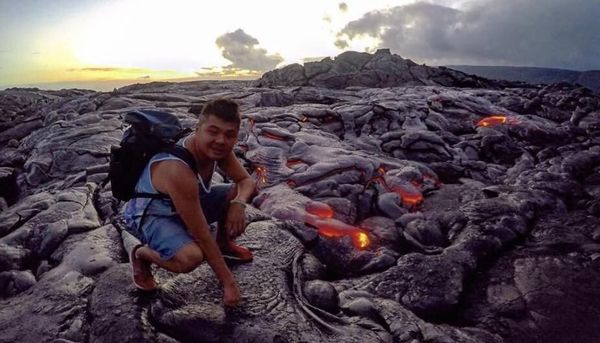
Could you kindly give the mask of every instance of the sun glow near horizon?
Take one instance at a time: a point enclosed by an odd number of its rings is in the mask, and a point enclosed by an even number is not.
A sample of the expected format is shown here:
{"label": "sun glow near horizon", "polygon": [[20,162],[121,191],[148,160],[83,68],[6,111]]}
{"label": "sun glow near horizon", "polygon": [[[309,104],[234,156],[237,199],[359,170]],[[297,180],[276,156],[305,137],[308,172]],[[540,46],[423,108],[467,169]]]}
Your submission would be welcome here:
{"label": "sun glow near horizon", "polygon": [[[32,32],[35,41],[29,48],[40,52],[35,55],[24,53],[10,61],[11,68],[5,68],[0,83],[7,85],[44,83],[67,81],[105,81],[122,79],[148,81],[187,78],[240,79],[259,78],[265,70],[251,70],[226,59],[222,50],[216,43],[217,38],[240,29],[251,38],[252,53],[261,52],[266,56],[280,56],[278,67],[293,63],[302,63],[307,56],[315,59],[335,56],[346,49],[363,51],[376,44],[367,37],[358,37],[345,49],[334,45],[337,31],[348,22],[373,9],[391,7],[391,0],[374,0],[367,3],[355,0],[344,1],[348,7],[343,11],[339,8],[341,1],[324,2],[317,0],[294,2],[267,0],[256,3],[231,0],[212,2],[185,0],[160,1],[156,0],[110,0],[90,3],[66,14],[57,16],[55,20],[35,28]],[[410,2],[414,0],[395,0],[394,4]],[[235,45],[230,51],[236,54]]]}
{"label": "sun glow near horizon", "polygon": [[[356,4],[348,7],[357,13],[339,14],[327,23],[323,18],[323,14],[336,11],[337,2],[333,2],[328,6],[319,6],[315,9],[308,4],[286,3],[279,1],[263,1],[260,5],[247,2],[237,2],[229,0],[217,2],[199,2],[183,0],[175,0],[166,5],[162,2],[156,1],[128,0],[99,5],[91,12],[95,15],[81,20],[77,25],[81,29],[72,36],[71,47],[74,57],[84,66],[111,66],[129,68],[134,67],[161,70],[171,70],[181,73],[201,72],[201,67],[218,68],[231,64],[214,44],[218,35],[241,28],[259,40],[259,47],[273,53],[281,53],[286,61],[282,64],[298,62],[307,56],[307,51],[316,51],[325,57],[340,52],[334,47],[335,31],[345,23],[344,19],[361,14],[369,8]],[[373,45],[374,41],[367,36],[356,40],[351,48],[362,51]],[[268,7],[277,14],[288,10],[287,16],[279,14],[270,17],[263,10]],[[252,13],[257,11],[267,15],[266,19],[252,19]],[[331,36],[328,41],[320,42],[324,32]]]}
{"label": "sun glow near horizon", "polygon": [[158,70],[171,70],[182,73],[193,73],[202,66],[216,66],[228,63],[215,49],[202,49],[203,46],[214,45],[214,39],[202,34],[202,25],[198,25],[191,18],[200,4],[190,4],[184,9],[175,5],[165,6],[155,2],[142,2],[134,0],[115,2],[96,7],[92,12],[93,16],[76,24],[82,29],[74,35],[71,45],[72,53],[80,63],[85,65],[144,68]]}

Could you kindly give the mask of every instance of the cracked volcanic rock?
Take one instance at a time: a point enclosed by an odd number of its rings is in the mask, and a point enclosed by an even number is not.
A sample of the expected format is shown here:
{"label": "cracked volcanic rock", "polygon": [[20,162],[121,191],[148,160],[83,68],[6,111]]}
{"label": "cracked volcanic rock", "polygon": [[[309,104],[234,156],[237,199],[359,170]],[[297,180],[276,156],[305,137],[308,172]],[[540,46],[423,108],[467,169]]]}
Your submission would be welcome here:
{"label": "cracked volcanic rock", "polygon": [[[600,300],[600,98],[587,89],[562,83],[541,87],[519,84],[502,84],[453,71],[422,66],[383,50],[373,55],[353,52],[303,66],[294,65],[267,73],[258,81],[155,83],[128,86],[109,93],[73,90],[8,89],[0,94],[0,342],[303,342],[597,342]],[[206,263],[187,275],[155,269],[160,291],[143,295],[132,286],[127,254],[136,241],[123,229],[119,215],[122,205],[112,198],[107,177],[110,146],[118,143],[125,127],[121,119],[127,112],[141,108],[171,111],[189,128],[204,101],[222,96],[232,97],[242,105],[243,118],[236,154],[259,184],[259,191],[247,213],[248,229],[239,241],[255,252],[252,264],[230,265],[242,289],[243,303],[233,310],[222,307],[220,286]]]}

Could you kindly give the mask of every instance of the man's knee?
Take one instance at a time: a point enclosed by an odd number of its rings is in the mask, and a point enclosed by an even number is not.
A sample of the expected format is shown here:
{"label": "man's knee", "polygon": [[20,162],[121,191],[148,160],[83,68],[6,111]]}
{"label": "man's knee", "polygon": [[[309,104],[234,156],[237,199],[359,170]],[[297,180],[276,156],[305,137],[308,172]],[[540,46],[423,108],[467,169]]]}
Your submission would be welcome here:
{"label": "man's knee", "polygon": [[194,243],[185,246],[177,253],[173,259],[174,265],[176,272],[181,273],[187,273],[192,271],[202,263],[204,259],[204,255],[201,249]]}

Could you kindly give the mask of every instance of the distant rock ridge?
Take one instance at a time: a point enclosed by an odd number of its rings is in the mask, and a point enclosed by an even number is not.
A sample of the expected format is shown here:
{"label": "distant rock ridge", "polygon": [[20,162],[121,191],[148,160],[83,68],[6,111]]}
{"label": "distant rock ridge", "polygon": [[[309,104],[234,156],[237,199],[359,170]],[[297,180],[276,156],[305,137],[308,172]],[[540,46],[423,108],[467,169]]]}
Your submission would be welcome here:
{"label": "distant rock ridge", "polygon": [[405,59],[398,55],[392,54],[389,49],[379,49],[374,54],[351,51],[344,52],[333,59],[328,57],[316,62],[308,62],[303,65],[293,64],[266,73],[258,80],[254,81],[253,86],[262,87],[287,86],[311,86],[335,89],[343,89],[349,87],[361,87],[378,88],[402,86],[435,86],[485,88],[500,88],[525,85],[512,82],[500,81],[494,81],[443,67],[436,68],[418,64],[409,59]]}
{"label": "distant rock ridge", "polygon": [[530,67],[498,66],[483,66],[461,65],[449,65],[448,67],[453,69],[491,79],[526,82],[532,84],[549,84],[561,82],[567,82],[575,85],[579,84],[596,92],[600,92],[600,70],[577,71],[571,70],[550,68]]}

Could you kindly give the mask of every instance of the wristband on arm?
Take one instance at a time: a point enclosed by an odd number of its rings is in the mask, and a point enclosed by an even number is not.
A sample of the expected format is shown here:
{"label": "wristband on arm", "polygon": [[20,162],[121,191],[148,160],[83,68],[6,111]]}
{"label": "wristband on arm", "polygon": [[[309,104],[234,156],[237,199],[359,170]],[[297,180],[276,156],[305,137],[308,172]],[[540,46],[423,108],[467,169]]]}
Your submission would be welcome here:
{"label": "wristband on arm", "polygon": [[234,199],[230,201],[230,204],[238,204],[242,206],[244,208],[248,207],[247,206],[247,203],[241,200]]}

